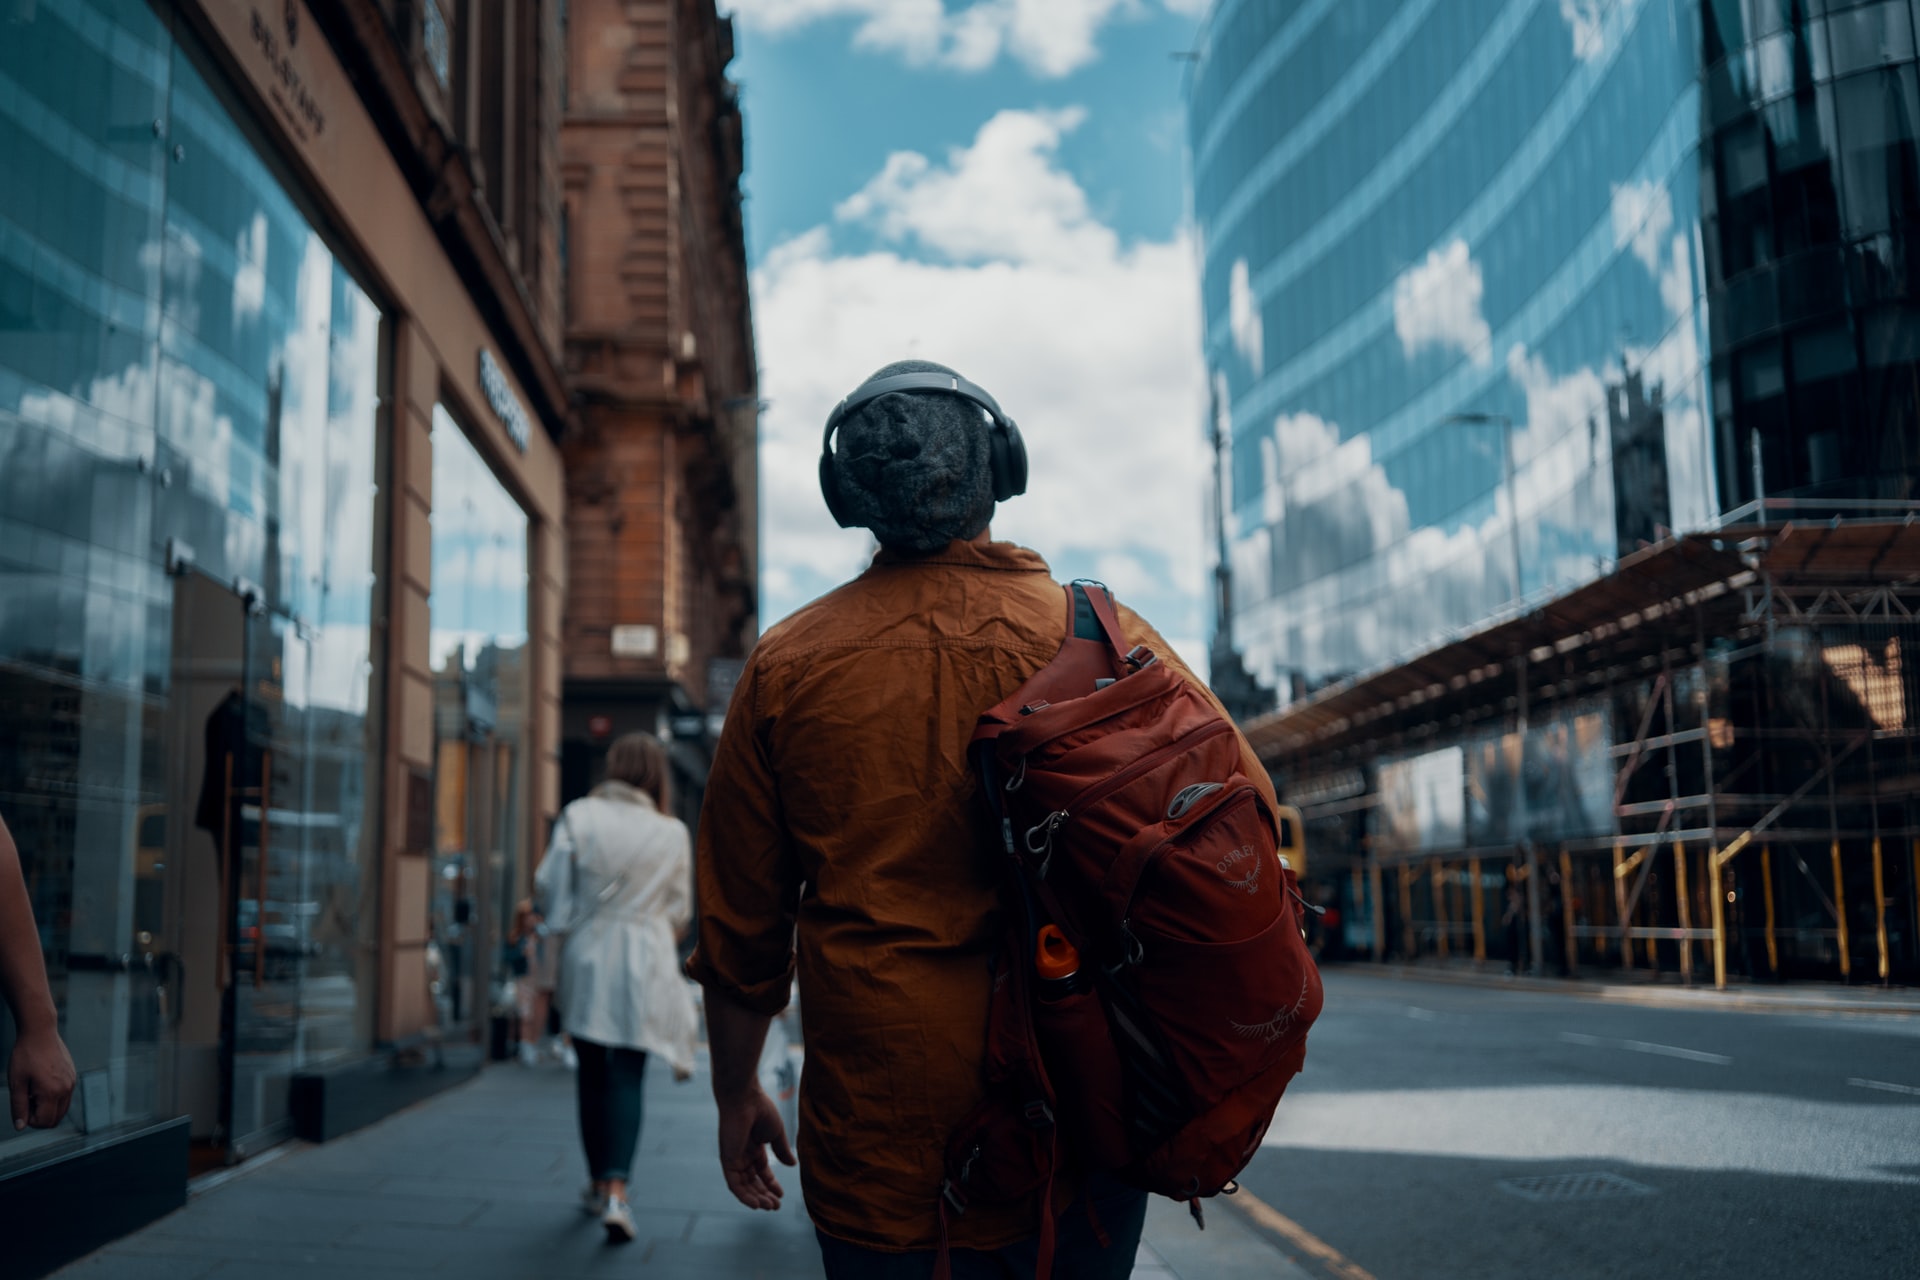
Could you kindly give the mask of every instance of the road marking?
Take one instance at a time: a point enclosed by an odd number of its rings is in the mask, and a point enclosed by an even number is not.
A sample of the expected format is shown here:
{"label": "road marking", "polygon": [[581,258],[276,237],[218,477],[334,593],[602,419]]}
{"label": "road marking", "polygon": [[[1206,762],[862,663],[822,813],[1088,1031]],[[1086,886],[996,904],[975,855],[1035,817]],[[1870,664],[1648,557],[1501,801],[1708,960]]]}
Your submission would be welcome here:
{"label": "road marking", "polygon": [[1440,1015],[1433,1011],[1418,1007],[1408,1006],[1406,1010],[1406,1015],[1414,1020],[1427,1021],[1440,1021]]}
{"label": "road marking", "polygon": [[1846,1083],[1851,1086],[1906,1095],[1920,1096],[1920,1088],[1896,1083],[1859,1078],[1849,1078]]}
{"label": "road marking", "polygon": [[1327,1272],[1339,1280],[1376,1280],[1371,1274],[1297,1223],[1274,1209],[1242,1186],[1226,1201],[1234,1208],[1243,1212],[1257,1224],[1283,1237],[1304,1253],[1316,1259]]}
{"label": "road marking", "polygon": [[1607,1047],[1722,1066],[1730,1065],[1733,1060],[1728,1056],[1673,1046],[1635,1040],[1618,1040],[1571,1032],[1560,1032],[1559,1039],[1566,1043],[1597,1047]]}

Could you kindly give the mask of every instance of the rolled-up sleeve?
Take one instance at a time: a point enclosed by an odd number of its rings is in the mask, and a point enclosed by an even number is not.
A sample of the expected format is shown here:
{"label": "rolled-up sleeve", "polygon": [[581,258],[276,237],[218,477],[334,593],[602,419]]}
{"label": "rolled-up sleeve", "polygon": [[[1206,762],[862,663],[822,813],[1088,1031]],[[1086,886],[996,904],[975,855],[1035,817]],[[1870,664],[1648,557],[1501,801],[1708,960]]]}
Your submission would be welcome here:
{"label": "rolled-up sleeve", "polygon": [[802,880],[782,816],[777,786],[767,749],[767,725],[763,717],[761,675],[751,660],[729,711],[716,751],[703,802],[696,851],[696,876],[699,914],[697,947],[685,966],[689,977],[752,1011],[777,1014],[789,1001],[795,965],[793,917]]}

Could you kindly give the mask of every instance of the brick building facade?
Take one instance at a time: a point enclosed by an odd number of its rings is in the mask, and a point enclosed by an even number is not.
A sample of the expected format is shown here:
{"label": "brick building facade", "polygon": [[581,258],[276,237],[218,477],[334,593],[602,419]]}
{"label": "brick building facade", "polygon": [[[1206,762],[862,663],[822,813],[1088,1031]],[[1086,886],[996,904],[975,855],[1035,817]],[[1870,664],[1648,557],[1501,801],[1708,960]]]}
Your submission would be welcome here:
{"label": "brick building facade", "polygon": [[574,0],[568,19],[569,79],[561,145],[565,242],[565,360],[577,423],[564,444],[569,515],[569,602],[564,628],[563,795],[570,799],[590,786],[610,737],[635,728],[671,736],[686,808],[697,798],[711,716],[723,712],[733,667],[757,634],[756,379],[741,204],[742,122],[734,85],[725,76],[733,51],[732,23],[716,14],[714,0]]}

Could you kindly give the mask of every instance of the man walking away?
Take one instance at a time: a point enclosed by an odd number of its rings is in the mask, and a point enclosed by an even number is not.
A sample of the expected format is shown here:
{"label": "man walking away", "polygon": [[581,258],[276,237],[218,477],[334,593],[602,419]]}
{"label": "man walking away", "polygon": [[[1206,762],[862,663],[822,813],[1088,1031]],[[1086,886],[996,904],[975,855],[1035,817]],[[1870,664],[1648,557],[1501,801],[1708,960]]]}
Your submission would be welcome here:
{"label": "man walking away", "polygon": [[[808,1048],[800,1099],[801,1184],[831,1280],[922,1280],[932,1272],[943,1231],[937,1207],[946,1141],[983,1093],[982,1062],[998,904],[985,815],[966,753],[978,717],[1054,658],[1066,634],[1065,593],[1036,553],[989,539],[994,504],[1024,490],[1026,458],[1017,430],[985,393],[941,365],[906,360],[878,370],[829,420],[821,465],[823,496],[842,525],[869,528],[881,549],[865,573],[771,628],[756,647],[734,696],[709,779],[698,843],[699,937],[688,971],[705,986],[723,1172],[733,1193],[750,1208],[777,1209],[784,1193],[765,1152],[794,1163],[776,1107],[756,1082],[755,1067],[770,1017],[785,1006],[797,966]],[[1144,1194],[1099,1175],[1082,1179],[1059,1217],[1052,1274],[1062,1280],[1103,1280],[1130,1275],[1145,1210]],[[1034,1275],[1038,1206],[977,1204],[947,1224],[954,1277]],[[1126,637],[1178,665],[1164,639],[1123,607]],[[1264,788],[1266,776],[1242,741],[1250,772]]]}

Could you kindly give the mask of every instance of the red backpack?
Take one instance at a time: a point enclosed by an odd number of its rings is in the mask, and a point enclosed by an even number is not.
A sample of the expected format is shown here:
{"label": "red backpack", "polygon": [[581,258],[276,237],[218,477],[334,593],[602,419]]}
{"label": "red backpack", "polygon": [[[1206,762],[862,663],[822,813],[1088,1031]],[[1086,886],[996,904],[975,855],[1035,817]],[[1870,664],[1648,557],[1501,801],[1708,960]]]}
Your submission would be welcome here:
{"label": "red backpack", "polygon": [[[1110,1169],[1135,1186],[1188,1202],[1202,1223],[1199,1200],[1227,1190],[1258,1148],[1285,1087],[1303,1065],[1306,1035],[1322,1006],[1321,981],[1303,940],[1294,872],[1279,855],[1279,819],[1247,776],[1235,727],[1187,678],[1143,648],[1128,649],[1105,587],[1077,582],[1067,589],[1069,634],[1053,661],[980,719],[970,750],[1000,838],[1003,927],[988,1022],[987,1097],[963,1122],[948,1146],[941,1224],[974,1202],[1042,1201],[1038,1275],[1048,1274],[1054,1236],[1053,1176],[1064,1147],[1082,1169]],[[1036,953],[1045,946],[1051,974],[1079,964],[1073,979],[1037,977]],[[944,1246],[936,1277],[948,1272]]]}

